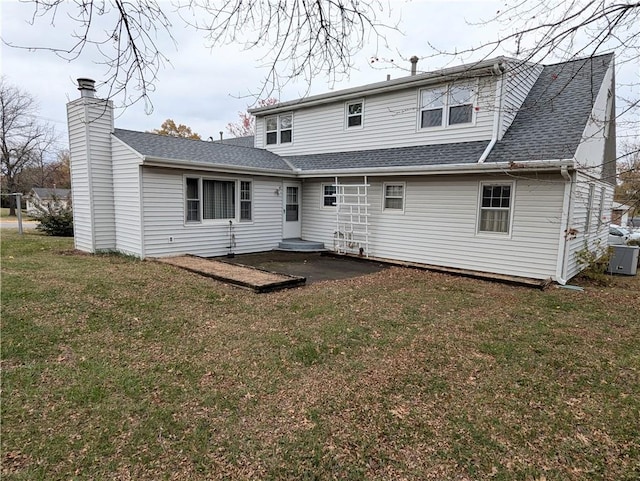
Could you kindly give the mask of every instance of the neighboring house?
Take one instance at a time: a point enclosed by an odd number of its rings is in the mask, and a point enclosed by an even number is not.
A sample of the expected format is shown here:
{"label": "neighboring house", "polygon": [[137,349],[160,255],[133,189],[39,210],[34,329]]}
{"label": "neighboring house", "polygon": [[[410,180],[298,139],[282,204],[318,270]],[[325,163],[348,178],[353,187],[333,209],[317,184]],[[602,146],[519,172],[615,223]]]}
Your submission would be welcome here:
{"label": "neighboring house", "polygon": [[630,206],[616,202],[612,202],[611,219],[611,223],[625,227],[629,224],[629,214],[632,208]]}
{"label": "neighboring house", "polygon": [[35,215],[41,212],[38,208],[39,207],[47,209],[54,208],[64,208],[68,207],[71,196],[71,189],[51,188],[33,188],[26,198],[26,209],[28,215]]}
{"label": "neighboring house", "polygon": [[111,103],[94,97],[94,81],[79,78],[80,98],[68,104],[76,248],[91,252],[113,249],[144,258],[190,253],[201,256],[223,256],[231,245],[237,254],[277,249],[284,239],[295,238],[318,242],[335,251],[495,277],[553,280],[563,284],[579,272],[576,252],[606,246],[615,174],[614,57],[607,55],[544,66],[503,57],[253,109],[257,121],[254,143],[206,142],[114,129]]}

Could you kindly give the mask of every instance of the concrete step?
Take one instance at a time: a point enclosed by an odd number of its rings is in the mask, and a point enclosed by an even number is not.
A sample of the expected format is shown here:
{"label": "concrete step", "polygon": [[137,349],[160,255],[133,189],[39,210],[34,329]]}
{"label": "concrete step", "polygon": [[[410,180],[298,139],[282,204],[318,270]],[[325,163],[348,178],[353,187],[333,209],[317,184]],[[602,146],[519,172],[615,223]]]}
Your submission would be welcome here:
{"label": "concrete step", "polygon": [[325,243],[303,240],[299,238],[292,238],[290,239],[284,239],[280,242],[278,246],[278,250],[296,252],[315,252],[322,251],[326,250],[324,244]]}

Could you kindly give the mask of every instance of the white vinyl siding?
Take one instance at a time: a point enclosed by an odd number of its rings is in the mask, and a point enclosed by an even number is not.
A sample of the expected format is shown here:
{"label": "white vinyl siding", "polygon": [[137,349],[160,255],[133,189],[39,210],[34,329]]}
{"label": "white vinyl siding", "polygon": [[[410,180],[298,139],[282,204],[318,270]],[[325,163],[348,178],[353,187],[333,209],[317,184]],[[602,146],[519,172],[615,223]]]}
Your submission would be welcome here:
{"label": "white vinyl siding", "polygon": [[[608,69],[595,99],[593,108],[584,129],[581,140],[575,154],[576,163],[580,168],[585,169],[590,176],[597,178],[602,178],[603,169],[603,165],[606,141],[605,132],[609,126],[605,124],[606,119],[612,116],[613,100],[608,94],[613,87],[613,61]],[[615,179],[602,179],[611,182]]]}
{"label": "white vinyl siding", "polygon": [[[217,178],[218,176],[203,172],[187,172],[173,169],[147,168],[143,169],[144,234],[145,256],[157,257],[180,254],[190,254],[202,256],[219,256],[228,253],[229,237],[229,221],[214,221],[198,223],[185,223],[185,178],[190,177]],[[274,194],[281,185],[281,179],[262,177],[252,177],[252,222],[240,222],[232,221],[236,245],[233,252],[240,253],[258,252],[274,249],[282,238],[282,197]]]}
{"label": "white vinyl siding", "polygon": [[[603,212],[610,212],[613,198],[613,186],[607,183],[599,181],[581,173],[577,173],[573,184],[571,217],[569,223],[569,228],[576,234],[567,238],[566,257],[566,278],[569,279],[579,273],[581,267],[578,263],[578,253],[586,248],[591,251],[607,252],[609,227],[607,222],[600,222],[595,217],[598,210],[594,213],[592,208],[589,216],[589,192],[594,185],[592,201],[594,206],[599,206],[603,194]],[[588,216],[591,220],[589,232],[585,232],[584,226],[586,225]]]}
{"label": "white vinyl siding", "polygon": [[494,114],[495,81],[488,77],[477,80],[479,92],[476,103],[475,124],[462,124],[440,129],[420,129],[417,123],[419,95],[419,88],[415,87],[404,90],[365,97],[366,118],[362,129],[344,129],[345,101],[339,101],[323,105],[295,110],[295,142],[288,144],[265,145],[264,117],[257,119],[256,147],[265,148],[282,155],[294,155],[401,147],[417,145],[491,140]]}
{"label": "white vinyl siding", "polygon": [[79,101],[68,104],[69,147],[72,157],[70,172],[72,187],[72,199],[74,226],[74,245],[76,249],[87,252],[93,252],[93,219],[91,209],[91,198],[89,184],[89,170],[86,158],[86,140],[84,118],[84,107]]}
{"label": "white vinyl siding", "polygon": [[[103,100],[81,98],[68,104],[69,127],[74,218],[74,225],[77,221],[78,228],[74,235],[77,248],[91,252],[116,249],[114,203],[111,152],[111,132],[113,128],[112,109],[106,106]],[[86,133],[86,125],[92,126],[88,136]],[[76,215],[75,211],[77,204],[80,209]]]}
{"label": "white vinyl siding", "polygon": [[543,67],[539,65],[523,64],[515,62],[507,64],[507,69],[504,75],[504,82],[503,105],[501,111],[501,125],[499,133],[500,140],[506,131],[512,123],[519,110],[534,84],[542,71]]}
{"label": "white vinyl siding", "polygon": [[140,166],[141,160],[137,154],[117,139],[112,138],[113,176],[116,250],[143,258],[141,222],[140,187],[141,183],[140,174]]}
{"label": "white vinyl siding", "polygon": [[[474,176],[434,176],[395,178],[370,178],[369,203],[370,256],[482,272],[542,279],[554,277],[556,272],[558,241],[561,230],[560,213],[563,205],[564,181],[559,175],[542,175],[538,180],[525,178],[515,181],[511,236],[476,236],[476,222],[478,210],[478,179]],[[319,209],[321,188],[314,181],[306,181],[304,187],[303,214],[303,238],[324,242],[328,248],[332,247],[335,228],[335,214],[325,209]],[[405,182],[404,216],[386,215],[382,210],[383,184]],[[504,176],[486,177],[486,182],[498,184],[512,182],[512,178]]]}

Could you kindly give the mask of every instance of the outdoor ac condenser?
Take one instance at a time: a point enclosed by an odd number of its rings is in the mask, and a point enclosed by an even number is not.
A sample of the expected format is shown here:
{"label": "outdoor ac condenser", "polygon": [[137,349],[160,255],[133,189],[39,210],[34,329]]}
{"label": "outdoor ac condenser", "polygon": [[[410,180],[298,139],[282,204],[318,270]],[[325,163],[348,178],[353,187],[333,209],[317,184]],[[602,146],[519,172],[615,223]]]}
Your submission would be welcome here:
{"label": "outdoor ac condenser", "polygon": [[640,247],[636,246],[615,245],[611,246],[613,250],[608,269],[608,273],[629,275],[633,276],[636,275],[639,255]]}

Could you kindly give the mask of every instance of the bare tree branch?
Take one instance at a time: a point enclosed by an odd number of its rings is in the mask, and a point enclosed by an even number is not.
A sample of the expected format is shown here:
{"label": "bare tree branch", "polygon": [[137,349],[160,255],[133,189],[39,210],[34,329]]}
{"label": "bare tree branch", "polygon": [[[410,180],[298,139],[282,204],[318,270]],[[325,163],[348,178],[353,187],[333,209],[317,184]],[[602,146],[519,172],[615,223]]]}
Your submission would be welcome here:
{"label": "bare tree branch", "polygon": [[[268,53],[261,58],[262,66],[268,68],[260,91],[255,93],[255,98],[265,98],[292,79],[301,77],[308,81],[325,72],[333,81],[348,73],[352,65],[352,57],[372,37],[377,41],[383,40],[382,30],[388,28],[377,21],[377,15],[384,10],[381,0],[362,2],[358,0],[220,0],[213,2],[202,0],[176,0],[173,5],[179,16],[187,25],[205,34],[205,38],[211,48],[236,42],[246,49],[266,48]],[[104,82],[109,88],[108,99],[122,94],[124,107],[143,100],[148,113],[153,109],[150,99],[159,71],[170,61],[159,47],[165,37],[175,43],[172,33],[173,26],[167,4],[157,0],[22,0],[33,5],[32,23],[48,20],[53,25],[60,14],[66,15],[77,25],[71,36],[74,41],[70,46],[30,45],[15,45],[3,38],[4,45],[31,50],[48,50],[70,62],[92,48],[98,51],[101,63],[107,67],[108,74]]]}

